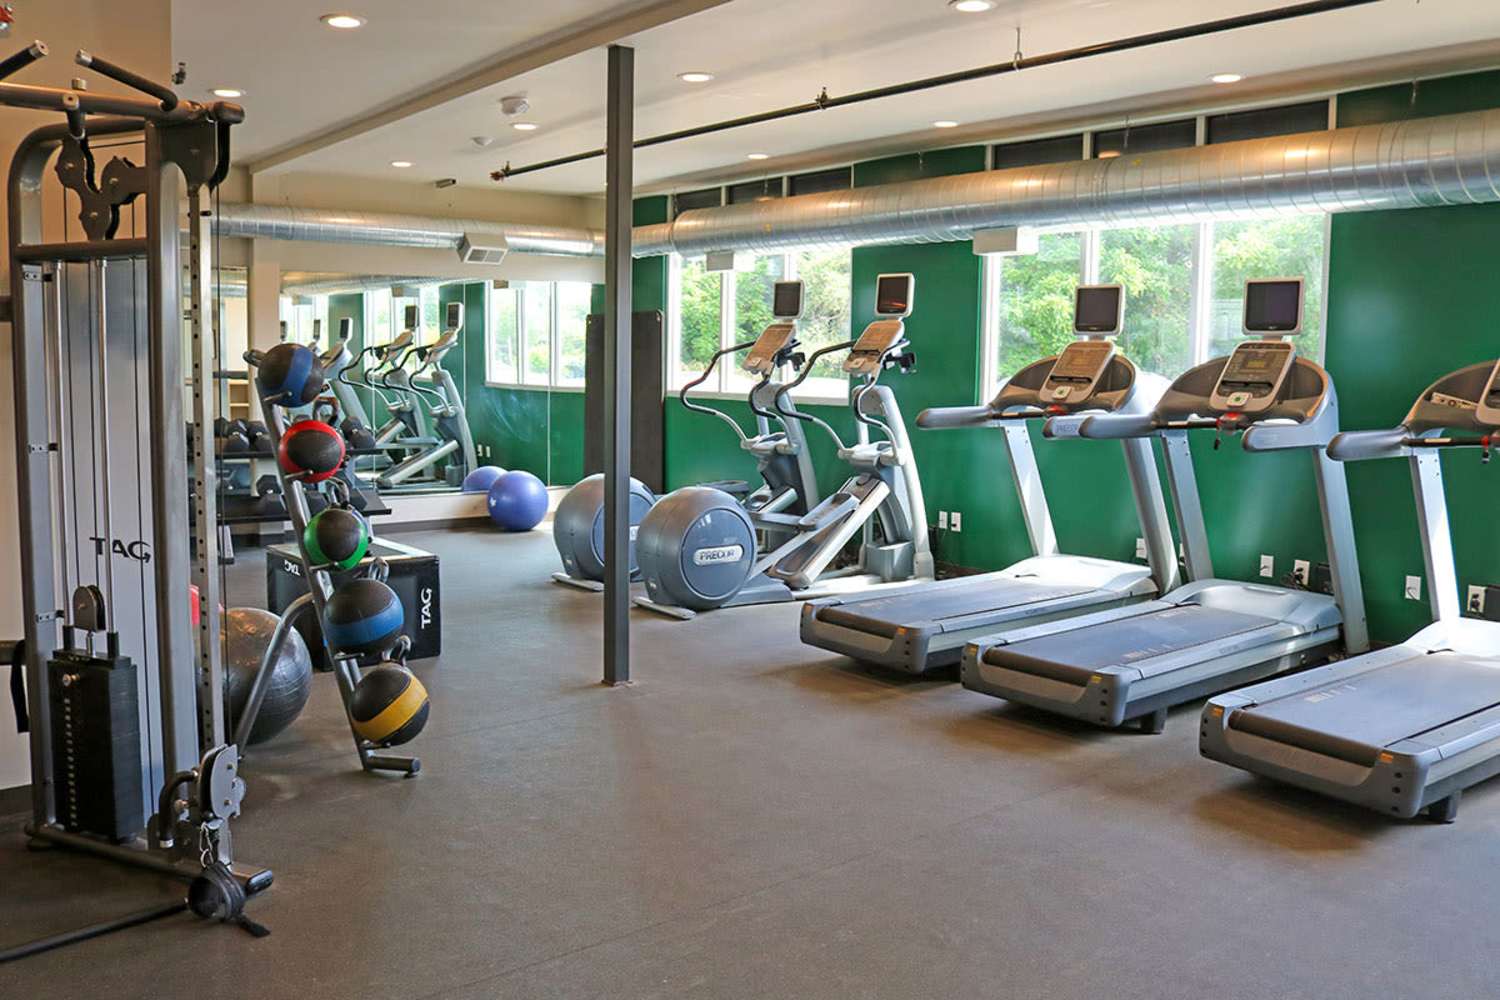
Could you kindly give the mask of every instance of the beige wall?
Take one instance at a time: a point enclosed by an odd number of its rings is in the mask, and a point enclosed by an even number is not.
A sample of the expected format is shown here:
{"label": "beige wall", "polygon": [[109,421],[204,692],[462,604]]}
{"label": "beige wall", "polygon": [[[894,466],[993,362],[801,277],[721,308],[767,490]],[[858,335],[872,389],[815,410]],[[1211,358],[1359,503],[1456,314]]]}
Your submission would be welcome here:
{"label": "beige wall", "polygon": [[[18,19],[10,39],[0,42],[0,53],[8,55],[36,38],[48,43],[51,56],[17,74],[13,82],[64,87],[74,76],[86,76],[94,91],[129,93],[123,88],[74,65],[72,54],[83,47],[154,78],[167,80],[173,68],[170,43],[171,0],[42,0],[18,5]],[[0,635],[18,637],[21,626],[15,487],[14,414],[8,401],[0,407]],[[0,712],[0,790],[29,782],[29,767],[25,740],[13,731],[8,704]],[[8,165],[18,141],[37,126],[62,120],[50,113],[0,108],[0,164]],[[0,395],[12,399],[11,327],[0,323]],[[47,214],[49,239],[62,231],[61,205],[55,201]],[[9,287],[8,240],[0,240],[0,289]],[[8,669],[0,666],[0,689],[8,683]],[[0,188],[0,209],[4,208],[4,191]]]}

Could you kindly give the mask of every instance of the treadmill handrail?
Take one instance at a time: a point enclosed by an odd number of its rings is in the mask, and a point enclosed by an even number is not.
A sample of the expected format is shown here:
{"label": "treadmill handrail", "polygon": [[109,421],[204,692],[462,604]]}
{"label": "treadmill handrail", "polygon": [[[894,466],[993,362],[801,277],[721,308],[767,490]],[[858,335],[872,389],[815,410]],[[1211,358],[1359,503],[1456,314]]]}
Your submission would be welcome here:
{"label": "treadmill handrail", "polygon": [[1086,439],[1097,440],[1119,440],[1154,436],[1162,429],[1152,414],[1132,414],[1112,413],[1091,415],[1082,421],[1078,428],[1078,436]]}
{"label": "treadmill handrail", "polygon": [[1347,432],[1336,435],[1327,447],[1327,454],[1334,460],[1343,462],[1376,459],[1405,457],[1409,455],[1408,443],[1412,436],[1408,428],[1403,425],[1391,429]]}

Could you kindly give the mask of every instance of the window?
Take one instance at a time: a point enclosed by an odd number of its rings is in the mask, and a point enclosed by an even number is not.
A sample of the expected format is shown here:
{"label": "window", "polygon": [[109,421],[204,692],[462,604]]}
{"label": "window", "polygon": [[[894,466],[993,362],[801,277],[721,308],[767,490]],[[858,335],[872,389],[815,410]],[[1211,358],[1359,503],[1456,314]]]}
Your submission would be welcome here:
{"label": "window", "polygon": [[328,347],[328,295],[300,295],[294,296],[282,295],[280,299],[279,313],[281,322],[285,324],[285,337],[290,342],[310,345],[319,351]]}
{"label": "window", "polygon": [[389,288],[380,288],[367,291],[364,296],[364,339],[367,347],[389,343],[394,338],[393,299]]}
{"label": "window", "polygon": [[1097,159],[1122,155],[1144,153],[1195,146],[1197,141],[1197,118],[1132,126],[1095,132],[1093,154]]}
{"label": "window", "polygon": [[1210,358],[1227,354],[1242,338],[1243,282],[1249,278],[1302,277],[1306,287],[1304,331],[1296,340],[1300,354],[1321,361],[1327,216],[1296,216],[1255,220],[1049,232],[1041,235],[1035,255],[990,258],[986,263],[986,353],[989,379],[986,398],[1021,367],[1056,353],[1072,339],[1073,289],[1079,283],[1119,283],[1125,287],[1125,320],[1119,343],[1122,352],[1144,370],[1173,378]]}
{"label": "window", "polygon": [[998,144],[992,149],[992,169],[1005,169],[1079,160],[1083,158],[1084,136],[1081,132],[1069,135]]}
{"label": "window", "polygon": [[586,282],[510,281],[502,287],[487,287],[487,380],[490,384],[535,387],[583,387],[585,374],[587,320],[592,302],[592,285]]}
{"label": "window", "polygon": [[[772,320],[771,301],[775,281],[800,278],[805,283],[804,310],[797,334],[804,353],[810,355],[817,349],[848,340],[851,335],[851,252],[847,249],[801,251],[757,257],[751,269],[738,272],[708,272],[703,261],[672,258],[668,314],[672,388],[678,389],[703,373],[716,350],[755,339]],[[801,399],[843,403],[848,398],[847,380],[840,369],[843,357],[836,355],[821,360],[799,393]],[[752,384],[739,374],[738,359],[725,359],[699,391],[741,395]]]}
{"label": "window", "polygon": [[1298,133],[1322,131],[1329,128],[1329,102],[1325,100],[1293,105],[1263,108],[1212,115],[1206,118],[1206,143],[1211,144]]}

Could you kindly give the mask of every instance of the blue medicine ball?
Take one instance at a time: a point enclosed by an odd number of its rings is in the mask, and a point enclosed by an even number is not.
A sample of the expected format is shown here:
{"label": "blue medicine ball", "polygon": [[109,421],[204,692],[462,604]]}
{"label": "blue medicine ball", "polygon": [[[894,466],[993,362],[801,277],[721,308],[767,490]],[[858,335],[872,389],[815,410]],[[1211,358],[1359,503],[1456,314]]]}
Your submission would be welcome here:
{"label": "blue medicine ball", "polygon": [[504,475],[506,470],[492,465],[485,465],[476,468],[467,474],[463,481],[461,489],[463,493],[488,493],[493,484],[500,476]]}
{"label": "blue medicine ball", "polygon": [[312,403],[326,387],[326,378],[315,353],[303,344],[283,343],[266,352],[258,366],[257,385],[263,399],[267,402],[294,408]]}
{"label": "blue medicine ball", "polygon": [[526,471],[510,471],[498,477],[488,492],[488,510],[493,521],[505,531],[529,531],[543,520],[548,510],[548,495],[546,487],[538,477]]}
{"label": "blue medicine ball", "polygon": [[405,621],[404,609],[398,596],[387,584],[371,578],[357,578],[339,583],[325,607],[323,629],[330,650],[336,655],[380,654],[390,649],[403,632]]}

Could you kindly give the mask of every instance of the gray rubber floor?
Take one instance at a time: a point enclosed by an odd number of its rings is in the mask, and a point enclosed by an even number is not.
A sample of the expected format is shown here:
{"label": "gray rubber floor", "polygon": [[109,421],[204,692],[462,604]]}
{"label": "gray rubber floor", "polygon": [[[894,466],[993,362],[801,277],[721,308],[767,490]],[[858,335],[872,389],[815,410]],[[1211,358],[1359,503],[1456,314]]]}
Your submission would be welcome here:
{"label": "gray rubber floor", "polygon": [[[265,940],[179,918],[0,968],[0,997],[429,998],[675,997],[938,998],[1472,998],[1494,996],[1500,871],[1500,785],[1471,792],[1454,827],[1393,822],[1268,784],[1197,757],[1194,706],[1175,711],[1164,736],[1099,732],[1017,709],[950,684],[872,673],[799,646],[796,606],[738,609],[679,623],[636,614],[636,686],[611,690],[598,685],[598,598],[547,583],[555,562],[550,536],[467,531],[403,536],[443,557],[446,655],[416,666],[432,694],[432,721],[415,745],[425,771],[408,782],[357,771],[329,675],[318,675],[314,702],[292,730],[250,759],[248,815],[237,825],[240,857],[275,868],[278,882],[253,908],[274,933]],[[99,861],[23,851],[18,816],[0,822],[0,944],[9,944],[167,899],[173,886]],[[250,551],[232,573],[236,601],[263,596],[263,559]]]}

